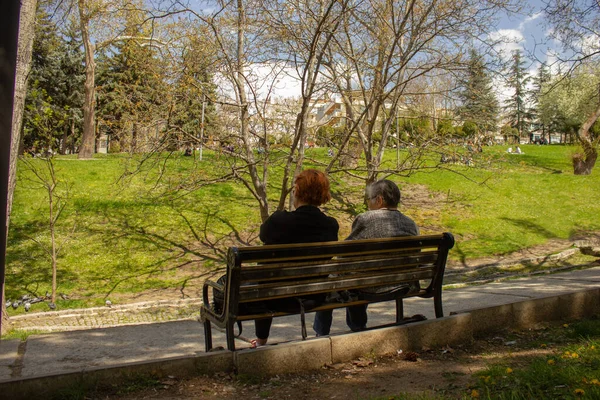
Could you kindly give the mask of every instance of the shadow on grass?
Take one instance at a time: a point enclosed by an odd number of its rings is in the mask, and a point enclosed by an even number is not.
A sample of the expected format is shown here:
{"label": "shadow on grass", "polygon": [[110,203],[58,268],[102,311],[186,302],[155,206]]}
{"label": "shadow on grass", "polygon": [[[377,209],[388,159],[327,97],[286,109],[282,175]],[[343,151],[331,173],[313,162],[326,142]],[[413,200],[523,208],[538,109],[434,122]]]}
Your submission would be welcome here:
{"label": "shadow on grass", "polygon": [[[108,222],[101,227],[86,227],[89,234],[98,236],[106,248],[122,248],[122,241],[128,241],[127,250],[135,249],[139,253],[152,251],[153,260],[139,265],[132,265],[126,258],[119,262],[119,271],[113,270],[102,271],[96,278],[107,282],[108,286],[104,294],[105,298],[124,286],[133,286],[140,281],[145,290],[152,285],[158,286],[158,290],[168,287],[178,287],[182,298],[192,297],[185,292],[190,283],[214,274],[223,269],[212,266],[225,266],[228,246],[253,245],[257,236],[255,232],[243,233],[229,220],[218,215],[218,205],[213,208],[204,206],[199,211],[190,209],[185,206],[178,208],[171,206],[172,210],[183,223],[175,224],[175,228],[149,224],[147,215],[131,215],[128,208],[102,209],[103,219]],[[220,222],[229,232],[221,233],[211,228]],[[168,282],[168,276],[175,276],[175,281]],[[194,272],[199,264],[203,267],[201,271]],[[169,273],[181,271],[177,276]]]}
{"label": "shadow on grass", "polygon": [[[6,257],[7,271],[5,293],[7,299],[15,299],[25,294],[37,297],[44,297],[52,284],[52,265],[49,253],[50,245],[49,240],[40,239],[49,235],[47,225],[41,224],[17,225],[13,224],[10,228],[10,234]],[[78,275],[71,270],[63,267],[61,257],[57,262],[57,281],[75,281]],[[58,237],[59,245],[63,245],[64,238]],[[36,243],[33,238],[44,244]],[[18,263],[18,268],[14,267]]]}
{"label": "shadow on grass", "polygon": [[505,217],[499,218],[508,222],[512,224],[517,228],[521,230],[525,230],[536,234],[549,239],[553,238],[557,238],[556,234],[537,224],[529,220],[521,219],[517,219]]}

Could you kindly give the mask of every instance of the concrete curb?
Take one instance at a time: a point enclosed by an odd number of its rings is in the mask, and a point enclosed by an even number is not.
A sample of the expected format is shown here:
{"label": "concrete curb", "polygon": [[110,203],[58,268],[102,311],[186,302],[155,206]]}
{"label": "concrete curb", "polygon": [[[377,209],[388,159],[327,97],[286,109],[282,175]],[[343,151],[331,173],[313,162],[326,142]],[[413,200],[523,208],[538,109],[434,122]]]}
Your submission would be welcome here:
{"label": "concrete curb", "polygon": [[123,385],[145,376],[160,379],[172,375],[182,378],[200,374],[233,373],[256,376],[265,376],[319,369],[326,364],[345,362],[367,354],[380,355],[394,353],[398,350],[411,351],[470,342],[475,337],[486,335],[504,329],[524,329],[534,327],[544,322],[559,321],[571,321],[600,314],[600,288],[596,288],[571,293],[545,297],[486,308],[460,311],[444,318],[434,319],[401,326],[396,326],[303,341],[297,341],[254,349],[246,349],[233,352],[225,350],[208,353],[201,353],[197,356],[168,358],[145,362],[131,363],[109,368],[94,368],[71,373],[40,376],[16,380],[0,381],[0,399],[23,399],[48,397],[116,385]]}

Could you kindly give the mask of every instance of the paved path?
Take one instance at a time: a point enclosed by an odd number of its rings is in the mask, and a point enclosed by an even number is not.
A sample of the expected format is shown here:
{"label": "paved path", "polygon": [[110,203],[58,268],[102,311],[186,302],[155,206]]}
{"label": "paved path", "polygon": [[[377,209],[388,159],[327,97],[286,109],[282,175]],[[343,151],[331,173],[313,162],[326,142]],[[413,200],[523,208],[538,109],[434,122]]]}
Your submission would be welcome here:
{"label": "paved path", "polygon": [[[148,323],[99,329],[89,329],[33,335],[26,340],[5,340],[0,342],[0,383],[8,381],[51,374],[80,371],[95,367],[117,366],[125,363],[154,360],[177,356],[193,356],[204,352],[204,346],[202,326],[193,320],[153,323],[149,318]],[[455,312],[511,303],[529,299],[568,293],[600,287],[600,266],[557,274],[532,277],[454,289],[444,290],[444,310],[446,315]],[[301,339],[299,315],[275,319],[271,332],[270,344]],[[369,316],[372,326],[395,321],[395,309],[393,303],[381,303],[369,307]],[[434,318],[433,301],[429,299],[410,299],[405,302],[405,313],[409,315],[418,313]],[[344,321],[344,310],[335,310],[332,334],[347,332]],[[222,332],[215,332],[214,346],[225,345],[225,339]],[[253,325],[246,323],[244,327],[244,335],[249,336],[253,334]],[[238,347],[248,346],[243,339],[237,342]],[[100,315],[102,310],[89,310],[90,314]],[[185,306],[196,307],[190,300]],[[64,314],[60,318],[71,318]],[[313,320],[309,314],[307,321]]]}

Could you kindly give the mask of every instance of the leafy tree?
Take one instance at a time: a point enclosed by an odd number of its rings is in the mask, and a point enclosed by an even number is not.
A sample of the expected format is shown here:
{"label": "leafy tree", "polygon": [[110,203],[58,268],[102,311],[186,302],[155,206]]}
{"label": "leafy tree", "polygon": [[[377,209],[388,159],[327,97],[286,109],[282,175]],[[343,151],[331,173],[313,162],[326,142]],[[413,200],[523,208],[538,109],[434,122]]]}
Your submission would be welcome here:
{"label": "leafy tree", "polygon": [[484,133],[496,131],[499,110],[498,101],[492,89],[492,82],[487,70],[482,56],[475,50],[471,50],[470,58],[467,64],[466,75],[462,80],[461,84],[462,90],[459,94],[461,105],[457,110],[458,116],[464,121],[473,121],[477,126],[479,131]]}
{"label": "leafy tree", "polygon": [[[569,73],[573,73],[582,68],[586,70],[595,69],[596,79],[599,75],[597,65],[600,59],[600,32],[598,28],[600,24],[600,3],[596,0],[547,0],[545,11],[546,19],[551,27],[550,35],[563,45],[566,57],[559,55],[558,61],[567,67]],[[573,158],[574,173],[584,175],[590,174],[598,157],[598,141],[590,134],[590,129],[600,117],[600,101],[596,98],[589,100],[595,101],[587,110],[586,116],[575,133],[584,151]]]}
{"label": "leafy tree", "polygon": [[509,72],[507,81],[508,87],[514,91],[506,102],[505,108],[506,116],[511,126],[517,129],[519,139],[528,133],[528,127],[531,116],[526,105],[526,100],[528,96],[528,91],[527,86],[530,80],[526,70],[526,62],[523,58],[522,54],[520,50],[513,51],[512,63]]}
{"label": "leafy tree", "polygon": [[[554,78],[544,86],[544,94],[540,99],[539,107],[541,121],[555,130],[568,135],[576,135],[600,102],[598,90],[600,83],[599,65],[595,68],[580,69],[568,77],[562,77],[558,76]],[[597,145],[598,141],[591,130],[593,123],[588,129],[590,144],[594,149]]]}

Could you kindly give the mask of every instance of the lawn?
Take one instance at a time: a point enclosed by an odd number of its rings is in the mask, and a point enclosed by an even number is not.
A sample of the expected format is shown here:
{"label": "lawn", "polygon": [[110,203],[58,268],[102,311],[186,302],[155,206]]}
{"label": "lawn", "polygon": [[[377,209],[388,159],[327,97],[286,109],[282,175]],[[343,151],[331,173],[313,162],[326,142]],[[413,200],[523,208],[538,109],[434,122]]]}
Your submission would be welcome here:
{"label": "lawn", "polygon": [[[256,201],[240,182],[207,183],[203,181],[219,176],[238,161],[233,158],[205,151],[203,161],[178,155],[164,158],[154,165],[148,160],[135,174],[136,161],[122,155],[96,156],[93,160],[79,161],[70,156],[55,158],[56,175],[61,181],[57,193],[66,197],[66,206],[57,223],[57,241],[61,246],[58,261],[58,292],[63,294],[58,303],[59,308],[101,305],[105,300],[130,301],[168,296],[198,297],[200,284],[207,273],[222,266],[227,246],[258,242],[260,219]],[[504,254],[543,243],[552,238],[567,239],[577,234],[600,230],[599,175],[596,170],[591,176],[574,176],[569,161],[573,146],[523,146],[524,155],[506,154],[506,146],[487,147],[474,159],[474,166],[445,165],[445,169],[429,169],[404,177],[394,177],[404,193],[402,211],[415,219],[423,233],[449,231],[454,233],[458,242],[450,257],[473,258]],[[31,170],[20,164],[10,228],[7,255],[6,293],[9,300],[27,293],[39,296],[50,290],[51,264],[45,248],[49,243],[47,195],[32,178]],[[334,200],[324,208],[340,222],[342,238],[349,233],[353,216],[365,209],[362,204],[363,182],[346,174],[336,173],[331,176]],[[269,194],[272,208],[276,203],[281,170],[276,168],[270,175]],[[326,149],[309,149],[307,167],[327,161]],[[394,149],[387,154],[384,162],[394,166],[396,153]],[[48,308],[42,303],[34,305],[33,310]],[[194,190],[187,190],[189,183],[197,183]],[[423,165],[432,165],[434,160],[429,160]]]}

